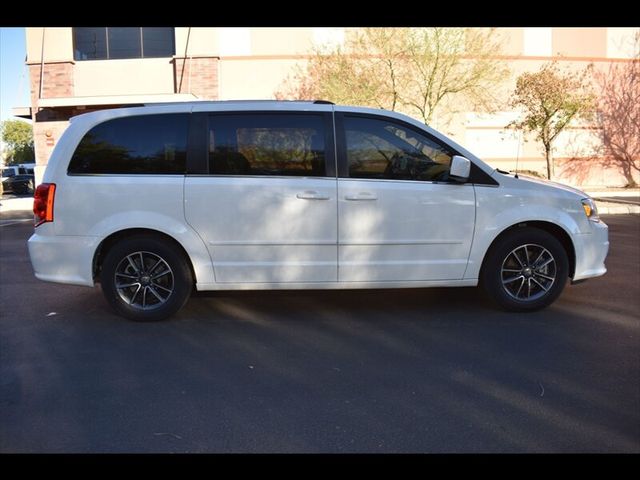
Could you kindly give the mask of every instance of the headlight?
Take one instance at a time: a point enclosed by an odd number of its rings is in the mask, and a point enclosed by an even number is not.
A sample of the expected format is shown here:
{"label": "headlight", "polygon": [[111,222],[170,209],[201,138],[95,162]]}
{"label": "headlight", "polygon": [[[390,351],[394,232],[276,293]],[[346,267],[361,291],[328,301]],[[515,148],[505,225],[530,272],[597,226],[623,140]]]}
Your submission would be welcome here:
{"label": "headlight", "polygon": [[582,205],[586,215],[589,220],[596,222],[600,221],[598,213],[596,204],[594,200],[590,198],[586,198],[581,200]]}

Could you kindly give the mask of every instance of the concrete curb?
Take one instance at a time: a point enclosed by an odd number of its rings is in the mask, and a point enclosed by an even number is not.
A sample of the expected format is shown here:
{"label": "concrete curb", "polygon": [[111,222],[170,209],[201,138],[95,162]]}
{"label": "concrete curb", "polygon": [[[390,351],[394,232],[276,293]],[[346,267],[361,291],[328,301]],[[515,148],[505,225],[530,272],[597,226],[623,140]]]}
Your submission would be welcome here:
{"label": "concrete curb", "polygon": [[604,214],[608,215],[615,214],[640,214],[640,206],[638,205],[623,204],[617,203],[603,203],[596,201],[597,208],[599,214]]}

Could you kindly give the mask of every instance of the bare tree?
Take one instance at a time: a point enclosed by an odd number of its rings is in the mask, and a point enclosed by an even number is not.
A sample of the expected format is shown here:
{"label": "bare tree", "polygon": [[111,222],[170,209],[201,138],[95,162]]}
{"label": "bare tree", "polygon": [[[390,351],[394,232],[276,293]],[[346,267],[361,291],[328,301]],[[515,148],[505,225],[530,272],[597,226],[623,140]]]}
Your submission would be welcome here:
{"label": "bare tree", "polygon": [[338,103],[354,104],[403,111],[417,116],[427,123],[431,121],[436,109],[453,100],[470,104],[472,108],[493,111],[497,105],[495,86],[509,74],[506,65],[499,57],[501,42],[494,29],[439,28],[367,28],[355,30],[344,48],[338,48],[328,51],[317,47],[305,67],[299,67],[284,83],[276,93],[276,98],[283,99],[323,98]]}
{"label": "bare tree", "polygon": [[640,31],[633,38],[634,56],[631,61],[622,63],[612,63],[607,72],[599,72],[594,75],[600,92],[597,104],[597,122],[601,139],[604,149],[605,161],[620,167],[627,181],[627,187],[637,187],[633,172],[640,172],[640,167],[638,163],[640,159]]}
{"label": "bare tree", "polygon": [[425,123],[430,123],[437,108],[442,102],[456,96],[469,109],[491,112],[495,110],[498,103],[496,85],[500,83],[507,77],[509,72],[505,64],[497,56],[501,50],[501,42],[494,29],[430,28],[432,29],[413,29],[407,43],[409,67],[406,72],[409,86],[406,90],[408,95],[402,98],[402,104],[415,108]]}
{"label": "bare tree", "polygon": [[547,178],[551,179],[554,174],[553,153],[553,145],[558,136],[570,123],[575,118],[581,116],[588,119],[593,108],[594,96],[589,91],[589,85],[587,79],[590,71],[590,67],[578,74],[561,71],[556,60],[546,64],[536,73],[525,72],[517,78],[516,86],[511,103],[511,107],[520,108],[525,112],[522,120],[510,123],[509,127],[535,133],[537,138],[542,144],[547,166]]}
{"label": "bare tree", "polygon": [[320,98],[340,103],[370,106],[395,110],[397,106],[397,78],[399,66],[398,58],[402,53],[401,44],[409,29],[404,28],[395,28],[383,29],[367,28],[355,32],[345,49],[338,47],[328,50],[324,45],[317,45],[312,52],[312,56],[305,66],[298,65],[292,75],[288,77],[275,94],[277,99],[305,99]]}

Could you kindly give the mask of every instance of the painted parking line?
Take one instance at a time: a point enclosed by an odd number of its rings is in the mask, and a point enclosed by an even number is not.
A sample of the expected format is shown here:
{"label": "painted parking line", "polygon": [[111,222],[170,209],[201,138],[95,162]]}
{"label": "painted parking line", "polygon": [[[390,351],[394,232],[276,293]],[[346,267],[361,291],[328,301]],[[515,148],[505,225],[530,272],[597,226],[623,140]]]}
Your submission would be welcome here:
{"label": "painted parking line", "polygon": [[14,219],[0,220],[0,227],[8,226],[16,224],[19,224],[30,221],[34,221],[33,220],[32,218],[27,218],[25,219]]}

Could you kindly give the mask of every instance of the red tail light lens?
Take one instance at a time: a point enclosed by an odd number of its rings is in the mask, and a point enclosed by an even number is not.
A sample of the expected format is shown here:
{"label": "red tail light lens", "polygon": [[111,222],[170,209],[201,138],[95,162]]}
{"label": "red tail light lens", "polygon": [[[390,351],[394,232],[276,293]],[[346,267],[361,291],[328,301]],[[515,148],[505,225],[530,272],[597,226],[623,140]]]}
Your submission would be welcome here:
{"label": "red tail light lens", "polygon": [[43,223],[53,221],[53,208],[56,185],[52,183],[43,183],[38,186],[34,194],[34,203],[33,207],[34,217],[34,224],[36,227]]}

